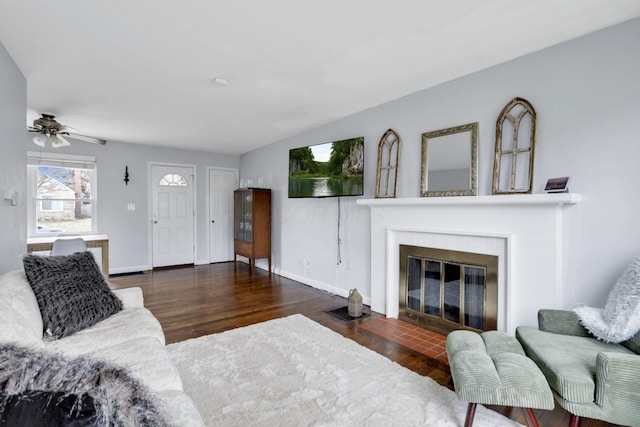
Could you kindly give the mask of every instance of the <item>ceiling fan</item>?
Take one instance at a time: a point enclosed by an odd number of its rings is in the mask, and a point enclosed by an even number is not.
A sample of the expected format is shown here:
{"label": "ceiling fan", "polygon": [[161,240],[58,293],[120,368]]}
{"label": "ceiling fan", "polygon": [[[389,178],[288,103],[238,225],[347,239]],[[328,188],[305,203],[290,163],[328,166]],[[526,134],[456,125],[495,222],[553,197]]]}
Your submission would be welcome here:
{"label": "ceiling fan", "polygon": [[33,126],[28,127],[28,132],[36,132],[40,134],[33,137],[33,142],[41,147],[45,147],[46,143],[50,141],[52,148],[57,148],[72,145],[64,136],[74,139],[104,145],[107,141],[103,139],[77,134],[75,129],[61,124],[55,120],[55,116],[51,114],[42,113],[40,118],[33,120]]}

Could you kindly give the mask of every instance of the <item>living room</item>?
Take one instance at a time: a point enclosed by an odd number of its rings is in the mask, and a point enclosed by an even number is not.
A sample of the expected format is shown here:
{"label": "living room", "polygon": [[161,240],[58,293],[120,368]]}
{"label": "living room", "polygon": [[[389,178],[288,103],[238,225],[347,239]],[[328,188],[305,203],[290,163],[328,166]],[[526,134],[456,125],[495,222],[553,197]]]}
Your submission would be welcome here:
{"label": "living room", "polygon": [[[636,243],[640,238],[640,203],[636,199],[637,160],[640,156],[636,122],[640,112],[640,84],[640,19],[636,18],[430,87],[367,109],[239,155],[111,141],[105,146],[78,143],[59,149],[58,153],[96,157],[99,198],[97,213],[99,232],[110,236],[110,274],[150,270],[150,257],[148,173],[150,162],[194,165],[196,173],[196,213],[195,264],[209,264],[208,169],[213,168],[235,169],[243,179],[262,179],[273,195],[272,249],[275,273],[345,297],[355,287],[363,294],[365,304],[371,304],[371,217],[369,207],[358,204],[356,198],[300,200],[287,198],[287,173],[288,151],[293,148],[362,135],[365,140],[365,199],[373,199],[378,140],[389,127],[398,132],[403,142],[398,182],[398,198],[415,198],[420,196],[421,135],[426,132],[472,122],[479,122],[478,169],[478,196],[491,195],[496,118],[504,105],[516,96],[529,100],[539,113],[533,193],[542,195],[547,178],[570,176],[570,192],[581,196],[574,222],[568,225],[575,233],[575,251],[563,269],[567,279],[558,308],[571,308],[579,304],[602,307],[616,279],[639,251]],[[0,51],[0,80],[4,91],[0,104],[0,127],[4,137],[3,154],[0,160],[0,183],[2,194],[18,192],[16,205],[5,199],[0,205],[2,243],[0,247],[0,273],[21,268],[26,246],[27,204],[26,152],[36,150],[26,129],[28,80],[4,47]],[[123,183],[125,165],[130,173],[130,183]],[[137,207],[133,212],[126,208],[131,202]],[[260,260],[257,267],[266,268],[266,261]]]}
{"label": "living room", "polygon": [[[636,94],[635,73],[637,65],[635,38],[638,22],[634,20],[416,93],[239,156],[157,147],[112,141],[106,146],[77,144],[59,149],[60,153],[97,156],[100,199],[98,207],[99,232],[110,236],[110,274],[143,270],[149,267],[148,204],[148,162],[173,162],[197,166],[196,264],[208,263],[207,167],[238,168],[241,177],[262,177],[273,192],[273,255],[275,272],[318,287],[346,295],[347,290],[357,287],[367,299],[370,295],[369,234],[369,207],[356,205],[355,198],[342,198],[341,265],[336,265],[338,201],[334,199],[288,199],[286,195],[288,149],[360,134],[365,136],[365,198],[373,198],[377,142],[387,128],[394,128],[404,140],[398,182],[398,197],[418,197],[420,190],[420,135],[427,131],[475,121],[479,122],[478,195],[491,194],[495,121],[500,110],[514,95],[529,99],[540,113],[533,193],[540,194],[548,178],[571,176],[570,191],[583,196],[579,226],[580,244],[571,273],[572,291],[576,301],[564,301],[567,308],[577,302],[601,306],[614,279],[636,251],[633,237],[640,235],[635,219],[637,204],[626,197],[634,192],[634,157]],[[25,152],[35,148],[23,125],[26,108],[26,82],[5,50],[3,57],[7,88],[11,88],[12,97],[5,96],[3,109],[4,135],[15,135],[6,139],[3,160],[3,191],[18,191],[18,206],[2,203],[3,218],[2,272],[19,266],[26,239],[26,179]],[[122,181],[126,165],[132,179],[126,187]],[[136,211],[127,211],[127,203],[135,203]]]}

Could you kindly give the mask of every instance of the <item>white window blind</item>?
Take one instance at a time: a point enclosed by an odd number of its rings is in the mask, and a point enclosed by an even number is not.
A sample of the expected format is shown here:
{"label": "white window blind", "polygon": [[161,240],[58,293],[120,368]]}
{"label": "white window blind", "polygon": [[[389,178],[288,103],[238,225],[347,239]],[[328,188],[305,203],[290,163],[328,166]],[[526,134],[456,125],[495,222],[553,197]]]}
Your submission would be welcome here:
{"label": "white window blind", "polygon": [[68,168],[95,169],[96,166],[95,161],[95,157],[91,156],[85,156],[71,155],[67,154],[63,155],[54,153],[27,152],[27,165],[36,166],[47,166]]}

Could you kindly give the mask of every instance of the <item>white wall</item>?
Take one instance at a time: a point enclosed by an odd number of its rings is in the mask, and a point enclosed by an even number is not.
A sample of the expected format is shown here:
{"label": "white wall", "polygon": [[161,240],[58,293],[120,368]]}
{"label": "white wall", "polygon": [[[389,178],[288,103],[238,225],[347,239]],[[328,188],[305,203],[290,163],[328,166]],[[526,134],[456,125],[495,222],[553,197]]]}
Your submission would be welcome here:
{"label": "white wall", "polygon": [[[27,95],[26,80],[2,44],[0,42],[0,133],[1,137],[0,150],[0,274],[14,269],[21,268],[21,258],[26,250],[26,205],[25,201],[26,173],[26,157],[22,143],[27,137],[25,128]],[[17,206],[12,206],[10,201],[4,200],[5,191],[18,192]]]}
{"label": "white wall", "polygon": [[399,197],[417,197],[420,190],[421,133],[472,122],[479,121],[479,195],[491,195],[495,122],[503,106],[516,96],[529,100],[538,112],[538,127],[534,193],[541,193],[548,178],[571,175],[570,191],[582,194],[580,219],[574,224],[580,236],[580,250],[574,254],[577,268],[572,275],[575,301],[602,306],[615,279],[640,249],[640,198],[638,194],[640,147],[640,129],[637,124],[640,113],[640,19],[636,19],[405,97],[246,154],[241,157],[241,177],[263,177],[273,191],[273,253],[276,271],[314,286],[346,295],[348,289],[357,287],[367,298],[370,294],[369,237],[369,212],[367,207],[355,205],[354,198],[342,198],[342,265],[336,267],[337,245],[337,199],[287,199],[288,150],[296,147],[365,135],[365,198],[373,198],[378,140],[387,128],[393,128],[403,140],[400,174],[398,184]]}
{"label": "white wall", "polygon": [[[205,263],[209,261],[208,246],[208,213],[207,201],[208,177],[207,167],[239,168],[239,156],[145,146],[110,141],[106,146],[78,142],[69,147],[58,148],[52,152],[85,155],[93,155],[97,158],[99,199],[98,216],[99,232],[108,234],[110,238],[110,267],[111,273],[133,271],[149,268],[149,253],[148,174],[149,162],[162,162],[195,165],[196,169],[197,204],[196,209],[196,263]],[[23,267],[21,259],[26,252],[27,211],[26,206],[26,151],[39,151],[38,147],[31,142],[31,137],[26,130],[27,88],[26,80],[2,44],[0,42],[0,85],[2,92],[0,99],[0,132],[2,136],[0,162],[0,273]],[[5,190],[18,192],[18,206],[13,206],[3,198]],[[131,180],[126,187],[123,181],[125,165],[128,165]],[[135,203],[136,211],[127,211],[127,203]]]}
{"label": "white wall", "polygon": [[[98,207],[97,212],[98,232],[109,235],[110,255],[110,274],[144,270],[150,268],[150,254],[149,171],[150,162],[160,163],[192,165],[196,168],[196,249],[195,253],[196,263],[209,263],[208,233],[209,229],[207,198],[208,186],[208,175],[207,166],[239,169],[239,156],[158,147],[109,141],[105,146],[81,142],[74,143],[70,146],[57,149],[52,152],[82,155],[91,155],[96,157],[98,174]],[[22,147],[24,151],[37,151],[38,147],[29,140]],[[130,181],[126,186],[124,180],[125,165],[128,167]],[[129,203],[135,203],[135,211],[126,210]]]}

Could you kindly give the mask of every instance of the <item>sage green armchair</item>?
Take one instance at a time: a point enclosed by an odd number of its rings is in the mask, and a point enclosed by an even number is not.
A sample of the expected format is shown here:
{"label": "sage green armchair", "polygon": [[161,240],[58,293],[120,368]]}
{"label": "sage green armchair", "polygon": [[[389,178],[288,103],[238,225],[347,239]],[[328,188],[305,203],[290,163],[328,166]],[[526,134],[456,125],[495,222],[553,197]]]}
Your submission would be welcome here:
{"label": "sage green armchair", "polygon": [[558,403],[571,414],[570,426],[579,427],[582,417],[591,418],[628,426],[640,427],[640,333],[620,344],[605,343],[596,339],[581,325],[577,315],[573,311],[555,310],[540,310],[538,314],[539,328],[521,326],[517,328],[516,336],[522,345],[528,357],[536,363],[546,378]]}

